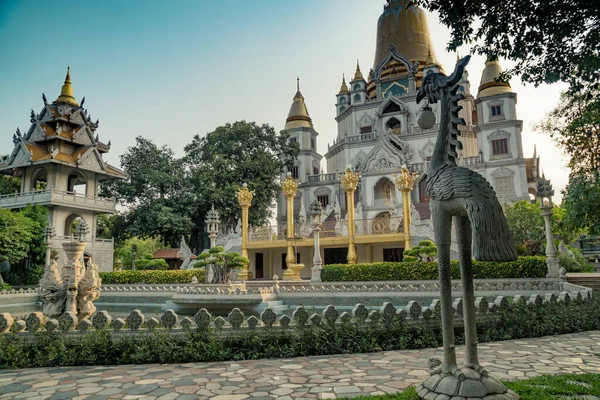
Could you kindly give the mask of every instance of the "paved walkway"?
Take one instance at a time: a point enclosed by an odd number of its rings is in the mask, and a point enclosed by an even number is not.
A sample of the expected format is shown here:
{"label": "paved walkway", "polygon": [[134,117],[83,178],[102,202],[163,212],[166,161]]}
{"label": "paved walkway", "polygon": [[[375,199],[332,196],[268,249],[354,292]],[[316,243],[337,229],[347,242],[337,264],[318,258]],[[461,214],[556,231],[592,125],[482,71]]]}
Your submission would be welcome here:
{"label": "paved walkway", "polygon": [[[41,368],[0,372],[0,399],[156,399],[165,400],[204,399],[211,398],[220,400],[318,398],[352,397],[357,395],[394,393],[420,382],[427,374],[427,359],[433,355],[441,356],[440,348],[364,354],[310,357],[287,359],[207,363],[137,365],[85,367]],[[568,335],[482,344],[480,348],[482,363],[497,379],[516,379],[544,374],[600,372],[600,330]],[[461,356],[464,349],[461,345],[458,349]]]}

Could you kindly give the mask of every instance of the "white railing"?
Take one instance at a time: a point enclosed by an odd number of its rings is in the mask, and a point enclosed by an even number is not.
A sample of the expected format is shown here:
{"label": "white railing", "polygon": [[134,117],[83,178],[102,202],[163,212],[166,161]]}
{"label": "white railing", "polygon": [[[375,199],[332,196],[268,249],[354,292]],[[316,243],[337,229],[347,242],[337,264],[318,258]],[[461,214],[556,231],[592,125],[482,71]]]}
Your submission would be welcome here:
{"label": "white railing", "polygon": [[[88,248],[103,248],[101,247],[112,248],[114,245],[114,238],[108,239],[103,239],[95,237],[85,237],[83,241],[88,244]],[[61,243],[74,241],[80,239],[75,236],[54,236],[50,239],[50,243]]]}
{"label": "white railing", "polygon": [[116,206],[116,200],[95,196],[90,196],[73,192],[63,191],[50,188],[41,191],[25,192],[0,196],[0,207],[20,207],[29,204],[47,204],[60,203],[82,207],[91,207],[100,208],[106,211],[114,211]]}

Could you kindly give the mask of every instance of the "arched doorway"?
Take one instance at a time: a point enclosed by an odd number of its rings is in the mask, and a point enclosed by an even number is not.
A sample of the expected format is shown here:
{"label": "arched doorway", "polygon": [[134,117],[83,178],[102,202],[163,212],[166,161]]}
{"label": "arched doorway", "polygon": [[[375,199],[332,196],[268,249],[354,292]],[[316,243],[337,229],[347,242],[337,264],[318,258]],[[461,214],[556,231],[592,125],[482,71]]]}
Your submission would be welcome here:
{"label": "arched doorway", "polygon": [[68,175],[67,187],[67,191],[76,194],[86,195],[87,191],[87,181],[85,176],[81,172],[77,171],[73,171]]}
{"label": "arched doorway", "polygon": [[31,181],[31,191],[42,191],[46,190],[47,186],[48,175],[45,168],[40,168],[33,173]]}
{"label": "arched doorway", "polygon": [[77,234],[77,230],[79,226],[79,224],[85,219],[79,215],[74,213],[67,216],[67,217],[65,221],[64,230],[64,236],[70,237],[78,235]]}

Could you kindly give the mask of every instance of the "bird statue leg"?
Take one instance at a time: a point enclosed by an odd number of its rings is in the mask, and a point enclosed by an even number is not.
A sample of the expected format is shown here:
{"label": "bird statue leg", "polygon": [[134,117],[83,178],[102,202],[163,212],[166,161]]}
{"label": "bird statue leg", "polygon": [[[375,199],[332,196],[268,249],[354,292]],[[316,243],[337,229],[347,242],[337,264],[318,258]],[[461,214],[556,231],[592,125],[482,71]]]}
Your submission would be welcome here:
{"label": "bird statue leg", "polygon": [[444,208],[441,202],[434,201],[430,203],[436,243],[438,247],[438,264],[440,288],[440,300],[442,324],[444,354],[444,358],[440,369],[434,370],[432,374],[440,373],[451,374],[460,373],[457,366],[456,359],[453,314],[450,255],[452,216]]}
{"label": "bird statue leg", "polygon": [[472,230],[470,220],[466,217],[457,215],[454,219],[458,245],[459,249],[459,258],[461,278],[463,289],[463,312],[465,335],[465,366],[477,371],[483,375],[487,376],[487,372],[480,365],[478,360],[476,322],[474,290],[472,264]]}

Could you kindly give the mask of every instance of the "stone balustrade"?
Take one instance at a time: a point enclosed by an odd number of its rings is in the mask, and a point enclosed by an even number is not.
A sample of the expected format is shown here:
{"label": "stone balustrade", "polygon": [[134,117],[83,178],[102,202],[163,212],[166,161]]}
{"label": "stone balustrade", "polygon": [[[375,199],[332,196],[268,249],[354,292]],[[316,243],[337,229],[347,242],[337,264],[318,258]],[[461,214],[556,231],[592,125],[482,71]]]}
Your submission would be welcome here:
{"label": "stone balustrade", "polygon": [[[277,315],[272,308],[266,308],[259,317],[251,316],[247,318],[239,308],[233,308],[226,318],[220,316],[216,317],[204,308],[200,309],[192,318],[186,317],[181,318],[172,310],[167,310],[159,317],[146,318],[139,310],[134,310],[125,318],[114,318],[105,311],[98,311],[89,319],[79,321],[73,312],[66,312],[57,319],[46,318],[41,312],[32,312],[24,319],[16,320],[8,313],[0,313],[0,333],[10,333],[26,335],[41,331],[69,333],[84,333],[92,329],[99,330],[109,329],[113,332],[151,332],[159,328],[175,333],[180,333],[192,329],[200,331],[214,330],[235,332],[244,329],[266,329],[273,328],[284,329],[324,325],[334,326],[351,322],[361,325],[373,325],[395,323],[408,323],[437,319],[440,315],[440,302],[436,299],[424,307],[416,301],[409,301],[405,307],[396,307],[387,301],[380,307],[367,307],[362,304],[356,304],[351,312],[340,312],[332,305],[327,306],[321,313],[312,313],[302,306],[296,308],[291,317],[287,315]],[[525,306],[533,309],[547,307],[565,307],[574,302],[582,305],[593,300],[591,291],[578,291],[574,293],[564,291],[559,293],[535,294],[528,296],[517,295],[512,297],[498,296],[491,302],[484,297],[477,297],[475,301],[478,317],[494,317],[499,311]],[[462,298],[456,298],[453,303],[454,314],[457,319],[462,318]]]}

